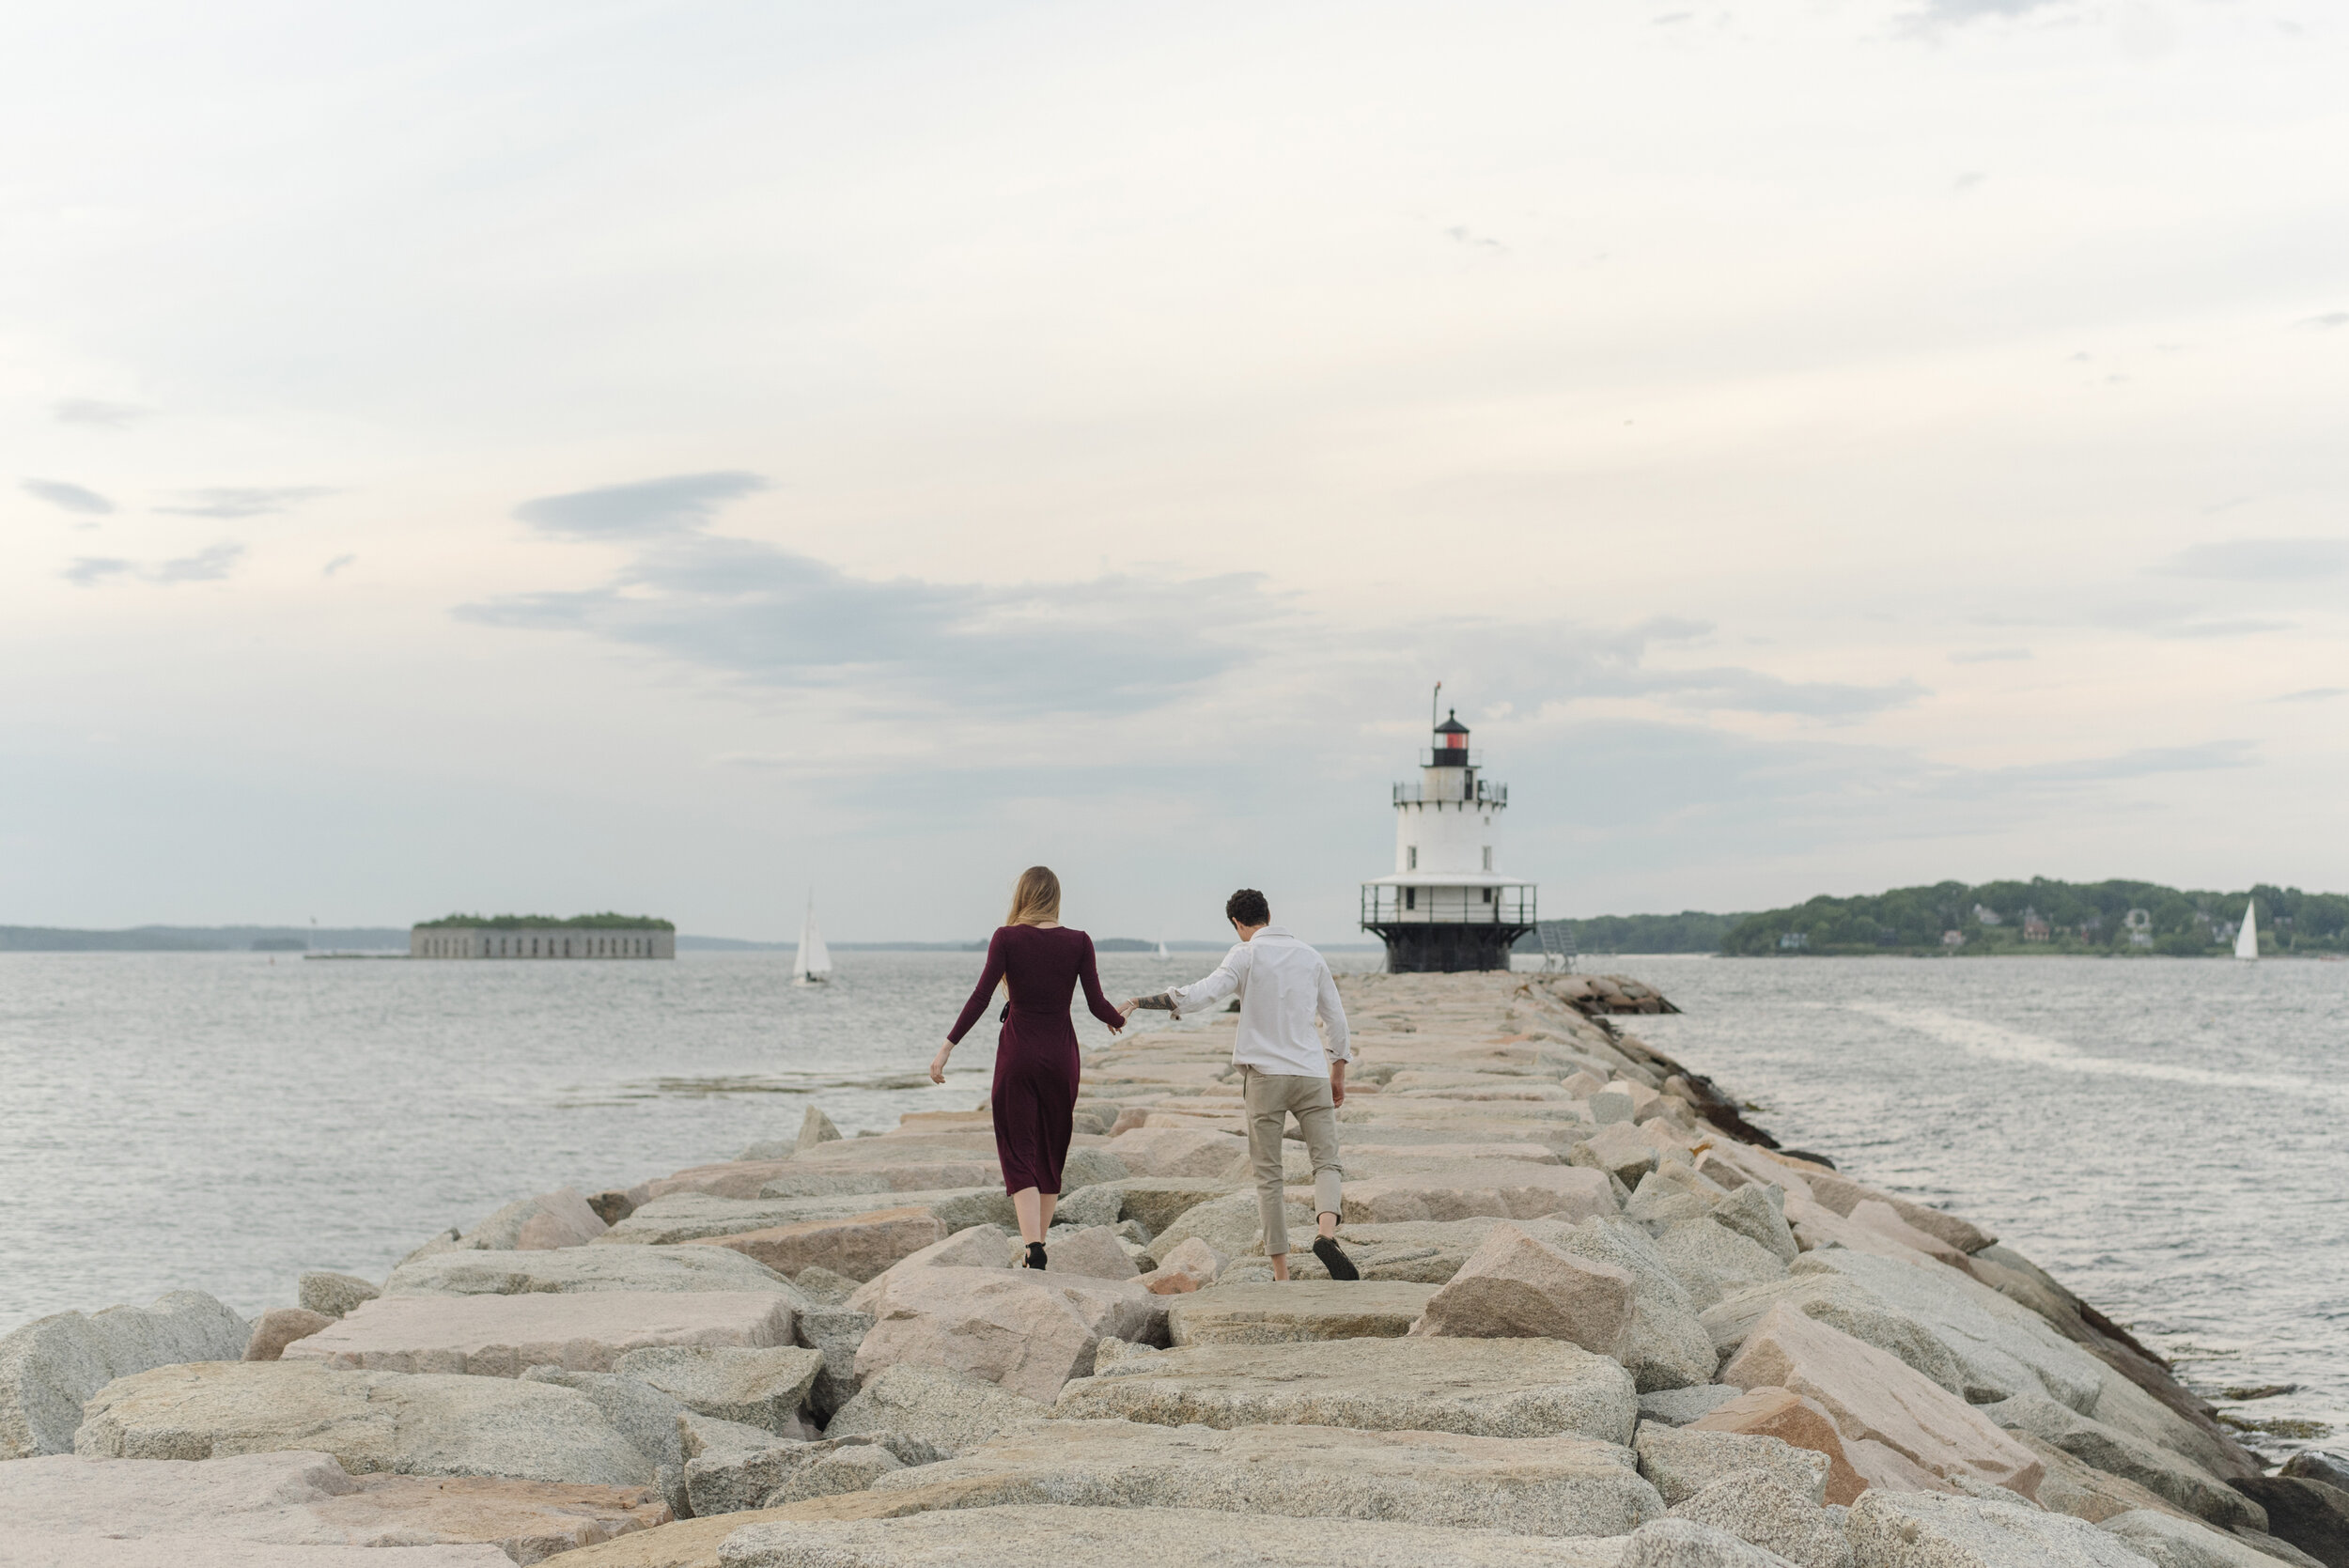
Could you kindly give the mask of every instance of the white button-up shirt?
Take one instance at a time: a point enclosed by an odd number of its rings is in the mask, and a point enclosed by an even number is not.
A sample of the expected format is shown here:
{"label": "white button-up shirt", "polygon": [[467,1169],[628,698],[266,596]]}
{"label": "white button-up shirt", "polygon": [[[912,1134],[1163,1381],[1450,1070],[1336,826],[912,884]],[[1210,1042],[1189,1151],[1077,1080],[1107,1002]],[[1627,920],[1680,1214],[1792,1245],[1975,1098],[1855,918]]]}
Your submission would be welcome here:
{"label": "white button-up shirt", "polygon": [[[1328,1077],[1330,1061],[1350,1061],[1346,1019],[1330,970],[1318,952],[1281,926],[1268,925],[1231,948],[1217,970],[1196,984],[1168,992],[1181,1013],[1196,1012],[1237,992],[1241,1001],[1233,1053],[1233,1061],[1268,1074]],[[1316,1016],[1327,1029],[1326,1044],[1314,1026]]]}

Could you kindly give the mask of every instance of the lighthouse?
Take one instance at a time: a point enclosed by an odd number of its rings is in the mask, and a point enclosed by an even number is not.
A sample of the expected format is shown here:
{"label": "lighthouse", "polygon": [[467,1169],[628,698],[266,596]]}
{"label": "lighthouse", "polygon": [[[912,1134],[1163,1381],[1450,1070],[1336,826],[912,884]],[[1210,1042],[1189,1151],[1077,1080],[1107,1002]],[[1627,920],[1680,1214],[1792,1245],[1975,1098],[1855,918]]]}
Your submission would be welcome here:
{"label": "lighthouse", "polygon": [[1470,732],[1454,712],[1434,727],[1431,748],[1420,757],[1421,781],[1392,785],[1396,828],[1394,872],[1361,885],[1361,924],[1385,941],[1389,973],[1505,970],[1513,943],[1536,924],[1536,886],[1499,871],[1497,830],[1507,807],[1507,787],[1485,778],[1479,754],[1469,747]]}

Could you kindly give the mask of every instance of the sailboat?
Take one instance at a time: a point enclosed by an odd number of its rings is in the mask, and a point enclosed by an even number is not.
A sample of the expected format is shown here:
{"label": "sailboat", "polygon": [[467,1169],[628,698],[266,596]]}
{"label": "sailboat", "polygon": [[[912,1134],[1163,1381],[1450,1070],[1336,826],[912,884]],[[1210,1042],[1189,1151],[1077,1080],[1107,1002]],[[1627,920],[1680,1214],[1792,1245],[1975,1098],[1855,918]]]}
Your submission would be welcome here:
{"label": "sailboat", "polygon": [[832,970],[828,950],[820,934],[813,909],[813,896],[811,892],[792,972],[794,984],[815,985],[829,983]]}
{"label": "sailboat", "polygon": [[1167,960],[1171,955],[1161,933],[1156,943],[1155,955],[1159,960]]}
{"label": "sailboat", "polygon": [[2237,960],[2256,961],[2260,955],[2255,919],[2255,900],[2248,902],[2235,939],[2234,955]]}

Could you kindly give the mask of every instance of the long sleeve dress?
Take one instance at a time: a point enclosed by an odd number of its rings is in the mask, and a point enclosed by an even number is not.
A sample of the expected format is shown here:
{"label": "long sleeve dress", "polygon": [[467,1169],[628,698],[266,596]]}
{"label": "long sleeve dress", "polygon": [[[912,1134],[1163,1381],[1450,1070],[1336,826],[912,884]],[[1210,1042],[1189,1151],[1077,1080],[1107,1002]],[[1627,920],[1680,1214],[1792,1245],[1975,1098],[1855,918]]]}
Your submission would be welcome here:
{"label": "long sleeve dress", "polygon": [[1123,1016],[1103,997],[1089,935],[1065,927],[1004,926],[990,939],[985,970],[947,1039],[957,1044],[988,1006],[999,982],[1008,980],[1010,1002],[1000,1036],[990,1103],[1002,1172],[1008,1193],[1034,1188],[1045,1193],[1059,1193],[1081,1074],[1079,1046],[1070,1013],[1073,991],[1081,980],[1091,1014],[1113,1029],[1123,1025]]}

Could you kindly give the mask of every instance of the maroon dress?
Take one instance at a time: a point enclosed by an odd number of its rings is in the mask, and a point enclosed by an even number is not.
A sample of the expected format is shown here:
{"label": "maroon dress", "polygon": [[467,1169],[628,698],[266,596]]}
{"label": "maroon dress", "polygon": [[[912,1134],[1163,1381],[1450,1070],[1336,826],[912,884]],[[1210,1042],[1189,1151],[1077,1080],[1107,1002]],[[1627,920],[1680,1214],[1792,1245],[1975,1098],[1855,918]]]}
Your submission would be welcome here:
{"label": "maroon dress", "polygon": [[1114,1030],[1125,1020],[1102,994],[1090,938],[1083,932],[1066,928],[1006,925],[993,933],[983,975],[947,1039],[957,1044],[988,1006],[999,982],[1007,980],[1010,1002],[1000,1036],[990,1102],[1000,1163],[1007,1193],[1032,1188],[1057,1195],[1072,1128],[1072,1114],[1081,1077],[1079,1045],[1070,1015],[1073,989],[1081,979],[1091,1013]]}

